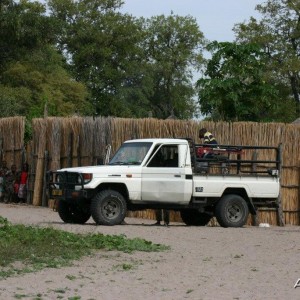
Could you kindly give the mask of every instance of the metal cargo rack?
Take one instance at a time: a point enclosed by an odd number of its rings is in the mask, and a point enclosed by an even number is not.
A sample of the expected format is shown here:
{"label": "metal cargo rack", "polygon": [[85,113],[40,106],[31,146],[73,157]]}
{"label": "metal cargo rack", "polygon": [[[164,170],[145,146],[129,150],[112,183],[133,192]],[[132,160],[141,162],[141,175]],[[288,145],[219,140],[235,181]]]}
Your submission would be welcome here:
{"label": "metal cargo rack", "polygon": [[[281,165],[281,143],[278,147],[266,146],[250,146],[210,144],[195,144],[192,139],[187,139],[189,143],[191,151],[192,166],[194,173],[204,174],[241,175],[254,175],[279,176],[279,172]],[[267,159],[258,159],[262,155],[269,158]]]}

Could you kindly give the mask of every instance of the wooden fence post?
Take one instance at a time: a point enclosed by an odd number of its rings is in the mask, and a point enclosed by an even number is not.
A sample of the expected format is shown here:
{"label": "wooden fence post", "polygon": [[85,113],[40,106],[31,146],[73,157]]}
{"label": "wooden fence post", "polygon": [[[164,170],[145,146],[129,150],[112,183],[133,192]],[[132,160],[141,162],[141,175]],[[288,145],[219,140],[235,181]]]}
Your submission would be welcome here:
{"label": "wooden fence post", "polygon": [[[252,161],[253,161],[251,165],[251,168],[252,172],[256,171],[257,169],[257,163],[253,162],[256,161],[257,161],[257,157],[258,155],[257,151],[254,151],[252,155]],[[252,215],[252,223],[255,225],[253,226],[258,226],[258,215],[259,211],[257,208],[256,213],[256,215]]]}
{"label": "wooden fence post", "polygon": [[36,172],[35,174],[36,168],[36,163],[35,165],[36,156],[31,150],[30,155],[30,171],[28,175],[28,185],[27,202],[28,204],[32,204],[33,198],[34,188],[35,180]]}
{"label": "wooden fence post", "polygon": [[68,137],[68,141],[67,156],[67,167],[72,167],[73,155],[73,133],[70,133]]}
{"label": "wooden fence post", "polygon": [[33,197],[33,205],[38,206],[40,206],[42,201],[43,184],[44,162],[44,155],[46,147],[46,130],[47,128],[46,123],[46,119],[43,119],[41,126],[41,130],[39,136],[39,144],[37,161],[36,168],[36,172],[34,188]]}
{"label": "wooden fence post", "polygon": [[80,135],[78,135],[77,151],[77,156],[78,166],[81,166],[81,144]]}
{"label": "wooden fence post", "polygon": [[3,138],[4,137],[0,136],[0,158],[1,162],[3,159]]}
{"label": "wooden fence post", "polygon": [[[298,176],[299,180],[298,189],[298,199],[299,207],[300,209],[300,165],[298,168]],[[298,221],[298,225],[300,225],[300,210],[299,208],[298,210],[298,215],[299,219]]]}
{"label": "wooden fence post", "polygon": [[280,187],[279,194],[277,200],[277,208],[278,222],[280,226],[284,226],[284,219],[282,206],[281,191],[281,183],[282,165],[282,144],[280,144],[278,148],[278,154],[277,161],[279,161],[279,181]]}
{"label": "wooden fence post", "polygon": [[42,205],[43,207],[47,207],[48,206],[47,195],[47,174],[48,164],[49,154],[47,150],[46,150],[44,154],[44,164],[43,181],[42,198]]}

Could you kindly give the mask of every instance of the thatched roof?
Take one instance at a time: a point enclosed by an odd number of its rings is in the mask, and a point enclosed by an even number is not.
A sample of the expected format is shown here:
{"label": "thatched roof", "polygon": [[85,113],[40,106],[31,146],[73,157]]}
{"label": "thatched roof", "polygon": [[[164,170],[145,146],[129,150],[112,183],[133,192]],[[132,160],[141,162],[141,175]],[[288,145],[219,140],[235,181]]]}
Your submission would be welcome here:
{"label": "thatched roof", "polygon": [[169,120],[176,120],[177,118],[174,114],[173,112],[172,114],[167,117],[166,119]]}
{"label": "thatched roof", "polygon": [[291,123],[293,124],[299,124],[300,126],[300,118],[297,118],[296,120]]}

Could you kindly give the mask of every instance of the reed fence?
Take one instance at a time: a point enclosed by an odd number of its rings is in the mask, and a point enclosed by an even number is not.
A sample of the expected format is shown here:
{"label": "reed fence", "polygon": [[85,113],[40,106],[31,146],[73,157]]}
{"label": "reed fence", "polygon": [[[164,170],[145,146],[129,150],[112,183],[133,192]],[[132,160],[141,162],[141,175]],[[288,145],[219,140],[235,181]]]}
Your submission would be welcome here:
{"label": "reed fence", "polygon": [[15,163],[17,166],[21,165],[22,161],[26,159],[26,152],[24,146],[25,119],[24,117],[12,117],[8,118],[0,118],[0,159],[6,161],[8,167]]}
{"label": "reed fence", "polygon": [[[300,225],[300,124],[237,122],[232,123],[226,122],[167,120],[159,120],[151,118],[141,119],[132,119],[105,117],[77,117],[67,118],[51,117],[32,120],[33,140],[24,147],[24,138],[25,118],[20,117],[0,119],[0,158],[6,160],[9,167],[13,162],[19,166],[26,159],[30,166],[30,176],[28,202],[34,205],[51,205],[47,198],[45,187],[45,170],[55,170],[64,167],[95,165],[105,160],[106,146],[111,144],[111,155],[116,151],[123,141],[134,138],[167,137],[189,137],[199,144],[198,133],[199,127],[205,127],[215,135],[219,143],[224,145],[275,146],[282,145],[281,199],[284,223],[292,225]],[[269,223],[275,225],[280,224],[277,211],[269,208],[261,208],[258,214],[258,222]],[[155,215],[152,210],[137,212],[130,212],[129,216],[154,219]],[[178,212],[171,212],[171,221],[181,221]],[[268,160],[267,153],[261,151],[257,159]],[[249,217],[248,224],[253,224],[253,220]],[[216,221],[212,220],[211,225],[216,225]]]}

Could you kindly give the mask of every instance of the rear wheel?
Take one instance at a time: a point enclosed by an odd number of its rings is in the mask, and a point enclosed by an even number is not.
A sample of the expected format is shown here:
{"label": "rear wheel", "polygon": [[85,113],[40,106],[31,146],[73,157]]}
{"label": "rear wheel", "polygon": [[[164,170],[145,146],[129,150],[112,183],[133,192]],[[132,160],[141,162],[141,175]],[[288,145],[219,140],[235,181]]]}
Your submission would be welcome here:
{"label": "rear wheel", "polygon": [[207,225],[210,220],[212,217],[212,216],[206,213],[199,212],[198,210],[190,209],[188,210],[182,210],[180,211],[181,217],[183,221],[186,225],[193,226],[203,226]]}
{"label": "rear wheel", "polygon": [[58,208],[57,206],[58,213],[61,219],[66,223],[83,224],[87,222],[91,216],[90,210],[88,205],[84,206],[69,203],[65,201],[60,200],[58,203]]}
{"label": "rear wheel", "polygon": [[245,225],[247,221],[249,210],[248,206],[245,200],[240,195],[229,194],[222,197],[216,206],[215,213],[218,223],[223,227],[241,227]]}
{"label": "rear wheel", "polygon": [[99,193],[92,199],[91,206],[91,211],[92,217],[97,224],[104,225],[116,225],[121,224],[124,219],[125,219],[127,207],[126,206],[126,202],[122,194],[116,191],[112,190],[104,190]]}

